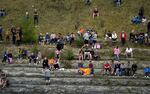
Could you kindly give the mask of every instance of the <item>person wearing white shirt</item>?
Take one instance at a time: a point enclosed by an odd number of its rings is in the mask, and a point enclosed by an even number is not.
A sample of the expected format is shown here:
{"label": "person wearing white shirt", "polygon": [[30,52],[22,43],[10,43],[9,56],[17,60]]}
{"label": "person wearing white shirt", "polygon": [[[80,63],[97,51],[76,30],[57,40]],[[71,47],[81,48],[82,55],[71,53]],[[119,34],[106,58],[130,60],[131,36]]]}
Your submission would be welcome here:
{"label": "person wearing white shirt", "polygon": [[112,40],[113,42],[117,40],[117,36],[116,32],[113,32],[112,35]]}
{"label": "person wearing white shirt", "polygon": [[133,52],[132,48],[127,47],[125,52],[127,59],[129,57],[133,57]]}
{"label": "person wearing white shirt", "polygon": [[89,35],[87,31],[83,36],[84,40],[84,43],[87,44],[88,44],[89,40]]}

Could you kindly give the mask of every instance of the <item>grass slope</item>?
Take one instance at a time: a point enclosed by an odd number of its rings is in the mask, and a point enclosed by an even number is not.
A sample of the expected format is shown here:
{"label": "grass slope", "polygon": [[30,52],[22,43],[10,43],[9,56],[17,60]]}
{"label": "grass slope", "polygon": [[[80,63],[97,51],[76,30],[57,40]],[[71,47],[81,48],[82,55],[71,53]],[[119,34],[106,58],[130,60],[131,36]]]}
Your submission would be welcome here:
{"label": "grass slope", "polygon": [[[145,10],[145,14],[147,18],[149,18],[150,12],[149,13],[150,7],[149,8],[150,2],[150,0],[123,0],[123,4],[120,8],[114,7],[113,0],[93,0],[93,2],[91,6],[85,6],[83,2],[83,0],[0,0],[0,6],[6,8],[8,15],[0,20],[0,24],[4,24],[3,25],[6,29],[12,25],[13,24],[20,26],[19,25],[18,18],[20,18],[25,15],[25,10],[29,11],[31,17],[32,17],[34,8],[31,6],[33,5],[39,10],[40,20],[39,28],[38,26],[36,29],[39,32],[59,32],[64,33],[71,32],[75,32],[77,31],[75,27],[75,24],[79,30],[79,28],[88,28],[90,27],[93,28],[97,30],[99,35],[103,37],[103,33],[106,29],[108,30],[120,32],[122,30],[129,32],[133,29],[144,31],[146,31],[146,26],[140,25],[132,25],[131,20],[132,17],[138,14],[138,11],[141,6],[144,6]],[[98,7],[101,16],[93,20],[92,17],[92,10],[96,7]]]}

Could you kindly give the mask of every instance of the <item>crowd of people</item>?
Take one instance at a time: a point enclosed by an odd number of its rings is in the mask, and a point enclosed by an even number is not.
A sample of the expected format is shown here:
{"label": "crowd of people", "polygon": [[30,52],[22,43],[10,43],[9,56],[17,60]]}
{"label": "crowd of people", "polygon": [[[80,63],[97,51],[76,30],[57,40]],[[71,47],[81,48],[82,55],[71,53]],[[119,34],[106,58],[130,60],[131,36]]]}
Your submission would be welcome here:
{"label": "crowd of people", "polygon": [[[56,43],[61,42],[63,45],[66,38],[66,41],[69,41],[71,44],[72,42],[70,42],[70,35],[69,36],[67,35],[65,39],[64,35],[63,37],[61,33],[58,33],[58,34],[51,32],[53,33],[49,34],[48,31],[45,35],[41,33],[39,34],[38,38],[38,42],[40,45],[44,45],[47,44],[45,45],[54,44],[58,44]],[[73,37],[72,36],[72,40],[73,42]]]}
{"label": "crowd of people", "polygon": [[[72,33],[68,33],[65,37],[61,33],[55,34],[57,33],[53,32],[50,34],[47,32],[46,34],[40,33],[39,32],[38,39],[38,44],[43,45],[56,44],[55,57],[51,58],[43,57],[40,51],[36,52],[30,52],[26,49],[22,48],[19,48],[18,51],[17,55],[15,55],[10,51],[5,51],[4,53],[2,62],[6,62],[10,64],[12,64],[16,62],[22,63],[22,60],[28,60],[29,65],[33,64],[37,65],[42,63],[43,71],[45,74],[45,80],[46,85],[50,84],[50,71],[52,70],[56,70],[60,69],[60,60],[62,49],[64,48],[65,42],[69,44],[73,44],[76,39],[79,38],[83,39],[84,43],[84,45],[80,50],[78,56],[79,63],[78,68],[79,66],[79,72],[83,75],[94,75],[94,66],[92,62],[92,60],[96,60],[100,59],[100,55],[98,51],[98,49],[102,48],[102,46],[98,41],[98,36],[97,31],[92,28],[93,29],[85,29],[81,28],[77,33],[77,34]],[[124,63],[120,61],[120,57],[122,53],[121,49],[118,45],[113,49],[114,60],[110,63],[106,61],[103,65],[103,69],[102,74],[104,75],[127,76],[135,76],[135,74],[138,68],[136,64],[131,64],[130,62],[126,63]],[[128,40],[134,43],[143,44],[149,44],[149,40],[150,22],[148,25],[148,32],[144,33],[145,32],[140,32],[133,30],[128,36],[127,32],[123,31],[120,32],[119,35],[114,30],[113,32],[107,31],[104,36],[105,40],[107,40],[111,41],[113,45],[120,39],[122,46],[124,46]],[[5,36],[3,36],[4,30],[2,25],[0,25],[0,41],[3,41],[4,37],[6,38],[6,42],[12,40],[12,43],[19,46],[20,44],[23,40],[23,31],[21,27],[17,27],[13,26],[11,28],[8,32],[5,32]],[[8,86],[8,81],[5,74],[0,70],[0,88],[4,88]],[[123,52],[127,59],[133,57],[133,48],[129,47],[126,47],[125,52]],[[34,9],[33,15],[34,21],[34,25],[38,25],[39,23],[39,14],[37,9]],[[140,20],[140,21],[145,22],[144,18],[144,9],[142,6],[139,11],[139,15],[138,16]],[[96,17],[100,16],[100,12],[98,8],[97,7],[93,10],[92,15],[93,19],[96,19]],[[144,68],[145,77],[149,77],[150,71],[150,67],[145,67],[147,68]],[[115,6],[119,7],[122,3],[122,0],[114,0]],[[0,9],[0,17],[2,17],[6,15],[6,13],[4,9]],[[84,67],[83,64],[84,60],[88,60],[90,62],[88,67]],[[30,14],[27,9],[25,13],[25,18],[28,19],[30,18]],[[92,0],[85,0],[85,4],[87,5],[91,5],[92,4]],[[133,18],[132,22],[137,24],[138,20]],[[115,60],[116,62],[113,61]]]}
{"label": "crowd of people", "polygon": [[[10,42],[11,39],[12,43],[13,44],[19,46],[23,39],[23,32],[21,27],[18,27],[12,26],[9,31],[9,28],[7,32],[4,32],[3,26],[1,24],[0,26],[0,41],[3,41],[5,39],[6,42]],[[4,37],[3,35],[4,33]]]}
{"label": "crowd of people", "polygon": [[[149,45],[149,36],[147,32],[146,33],[133,30],[128,34],[124,31],[123,30],[120,34],[120,40],[122,45],[125,45],[127,41],[130,41],[131,43],[144,44]],[[119,37],[117,33],[115,31],[111,33],[112,32],[109,31],[105,32],[105,36],[104,34],[105,40],[107,40],[112,42],[112,44],[115,44],[118,40],[119,42]]]}
{"label": "crowd of people", "polygon": [[105,62],[104,65],[104,70],[103,74],[120,76],[134,76],[137,70],[137,65],[135,64],[131,64],[130,62],[126,63],[116,62],[112,61],[111,63]]}
{"label": "crowd of people", "polygon": [[5,88],[9,86],[9,80],[8,82],[7,77],[5,73],[0,69],[0,87],[1,89]]}

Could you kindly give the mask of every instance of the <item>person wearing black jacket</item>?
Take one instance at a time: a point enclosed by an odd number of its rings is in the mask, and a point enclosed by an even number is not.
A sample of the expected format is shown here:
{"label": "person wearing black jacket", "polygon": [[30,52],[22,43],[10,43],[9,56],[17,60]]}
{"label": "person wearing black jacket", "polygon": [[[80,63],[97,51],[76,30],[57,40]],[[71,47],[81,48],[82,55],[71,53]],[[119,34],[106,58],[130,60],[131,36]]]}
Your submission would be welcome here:
{"label": "person wearing black jacket", "polygon": [[147,31],[149,38],[150,36],[150,20],[147,25]]}
{"label": "person wearing black jacket", "polygon": [[48,59],[45,57],[43,61],[43,69],[48,68],[49,68]]}
{"label": "person wearing black jacket", "polygon": [[30,63],[31,65],[32,59],[35,64],[36,64],[36,56],[33,52],[29,57],[29,65]]}
{"label": "person wearing black jacket", "polygon": [[136,71],[137,71],[137,65],[136,64],[132,64],[132,68],[131,66],[132,72],[133,77],[134,76]]}

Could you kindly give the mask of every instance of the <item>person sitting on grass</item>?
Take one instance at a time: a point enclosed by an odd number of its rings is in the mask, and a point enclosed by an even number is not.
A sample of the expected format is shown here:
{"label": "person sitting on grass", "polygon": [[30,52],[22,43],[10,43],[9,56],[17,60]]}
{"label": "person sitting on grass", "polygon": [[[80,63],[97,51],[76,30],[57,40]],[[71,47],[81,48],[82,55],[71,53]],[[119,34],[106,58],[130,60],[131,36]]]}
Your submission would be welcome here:
{"label": "person sitting on grass", "polygon": [[43,37],[42,33],[40,33],[38,37],[38,42],[41,46],[42,45],[44,40]]}
{"label": "person sitting on grass", "polygon": [[133,57],[133,52],[132,48],[128,47],[127,47],[125,51],[126,58]]}
{"label": "person sitting on grass", "polygon": [[132,30],[129,35],[129,41],[134,42],[135,40],[135,30]]}
{"label": "person sitting on grass", "polygon": [[48,32],[47,32],[45,36],[45,44],[49,45],[48,44],[50,43],[50,36]]}
{"label": "person sitting on grass", "polygon": [[112,43],[114,44],[117,40],[118,36],[117,38],[117,33],[114,31],[112,34],[111,39],[112,37]]}
{"label": "person sitting on grass", "polygon": [[142,23],[142,19],[138,16],[134,16],[131,21],[133,24],[138,24]]}
{"label": "person sitting on grass", "polygon": [[50,36],[50,43],[52,44],[56,42],[56,34],[52,32]]}
{"label": "person sitting on grass", "polygon": [[111,40],[112,38],[112,34],[109,30],[108,32],[106,31],[105,30],[104,39],[107,40]]}
{"label": "person sitting on grass", "polygon": [[100,16],[98,9],[99,8],[95,8],[93,12],[93,19],[94,19],[99,16]]}
{"label": "person sitting on grass", "polygon": [[45,71],[45,84],[48,85],[50,84],[50,72],[49,67],[46,67],[44,73]]}

